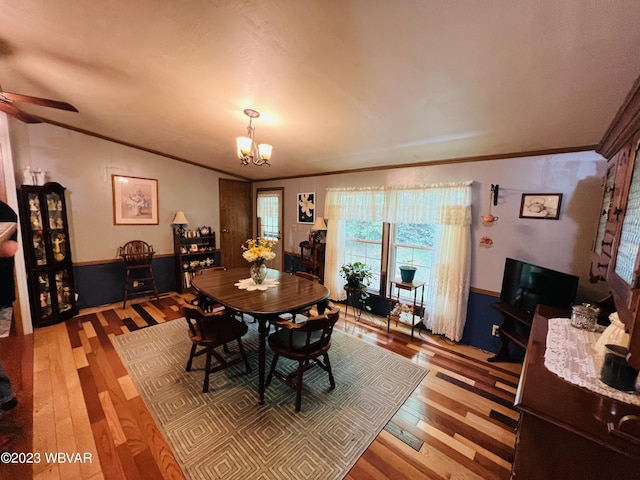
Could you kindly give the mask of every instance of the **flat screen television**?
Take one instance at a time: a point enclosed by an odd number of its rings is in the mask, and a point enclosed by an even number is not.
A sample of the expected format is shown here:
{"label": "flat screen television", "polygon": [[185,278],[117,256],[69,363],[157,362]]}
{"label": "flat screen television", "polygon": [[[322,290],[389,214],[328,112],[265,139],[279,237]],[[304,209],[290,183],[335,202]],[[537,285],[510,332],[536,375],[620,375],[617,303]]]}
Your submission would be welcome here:
{"label": "flat screen television", "polygon": [[577,276],[572,275],[549,269],[511,258],[506,258],[500,300],[529,313],[533,313],[537,305],[541,304],[563,308],[569,308],[574,304],[579,280]]}

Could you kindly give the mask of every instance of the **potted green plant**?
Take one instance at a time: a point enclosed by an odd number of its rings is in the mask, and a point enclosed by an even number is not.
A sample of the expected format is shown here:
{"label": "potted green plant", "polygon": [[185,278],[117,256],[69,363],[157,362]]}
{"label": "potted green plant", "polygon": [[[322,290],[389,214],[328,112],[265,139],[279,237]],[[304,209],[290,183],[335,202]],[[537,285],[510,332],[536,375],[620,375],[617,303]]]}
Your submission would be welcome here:
{"label": "potted green plant", "polygon": [[409,259],[404,264],[399,267],[401,275],[402,281],[406,283],[412,283],[414,279],[417,269],[417,267],[413,265],[414,261],[413,259]]}
{"label": "potted green plant", "polygon": [[369,285],[373,276],[372,270],[365,264],[361,262],[355,262],[342,265],[340,272],[340,274],[346,281],[349,288],[361,288],[363,291]]}

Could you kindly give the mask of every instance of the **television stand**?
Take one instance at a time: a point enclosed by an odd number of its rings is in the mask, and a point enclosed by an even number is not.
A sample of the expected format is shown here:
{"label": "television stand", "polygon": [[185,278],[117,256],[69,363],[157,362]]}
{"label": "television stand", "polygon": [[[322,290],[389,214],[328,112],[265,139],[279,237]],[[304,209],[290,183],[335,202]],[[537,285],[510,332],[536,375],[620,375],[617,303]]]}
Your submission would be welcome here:
{"label": "television stand", "polygon": [[503,315],[503,321],[498,330],[498,335],[501,340],[501,345],[496,355],[488,359],[489,362],[515,362],[520,360],[513,359],[509,351],[510,343],[513,343],[526,350],[533,320],[533,315],[515,307],[505,302],[497,302],[490,305]]}

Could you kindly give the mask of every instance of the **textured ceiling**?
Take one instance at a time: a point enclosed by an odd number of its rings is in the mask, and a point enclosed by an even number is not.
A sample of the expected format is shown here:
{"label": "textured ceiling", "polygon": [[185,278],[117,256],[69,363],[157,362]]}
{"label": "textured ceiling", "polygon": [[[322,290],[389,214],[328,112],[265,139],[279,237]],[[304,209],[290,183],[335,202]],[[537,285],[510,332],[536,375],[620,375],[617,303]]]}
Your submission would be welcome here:
{"label": "textured ceiling", "polygon": [[[514,0],[486,1],[372,0],[120,0],[2,0],[0,22],[0,83],[5,91],[51,98],[73,103],[79,114],[23,104],[23,110],[64,125],[255,180],[468,157],[582,147],[598,143],[640,72],[640,3],[636,0]],[[274,145],[272,167],[241,166],[235,154],[235,137],[245,133],[247,119],[241,111],[248,106],[262,112],[254,124],[258,141]]]}

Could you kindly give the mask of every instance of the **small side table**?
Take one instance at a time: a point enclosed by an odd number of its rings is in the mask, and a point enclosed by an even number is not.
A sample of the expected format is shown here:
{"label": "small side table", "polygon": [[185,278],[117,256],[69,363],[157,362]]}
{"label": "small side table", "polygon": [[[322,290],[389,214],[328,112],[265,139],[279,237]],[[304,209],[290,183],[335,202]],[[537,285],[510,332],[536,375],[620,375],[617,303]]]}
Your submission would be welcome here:
{"label": "small side table", "polygon": [[[424,305],[424,290],[425,282],[416,280],[410,283],[401,281],[403,280],[399,277],[390,280],[390,295],[389,299],[390,305],[389,311],[390,313],[393,308],[393,303],[396,302],[401,303],[400,296],[401,290],[409,291],[414,293],[413,300],[413,306],[411,326],[411,338],[413,341],[414,335],[414,328],[419,322],[415,321],[416,306],[418,305],[417,298],[419,288],[421,292],[421,299],[419,304],[422,308]],[[391,315],[389,313],[388,318],[388,332],[390,331]],[[397,288],[397,293],[394,298],[394,287]],[[420,334],[419,329],[417,334]]]}
{"label": "small side table", "polygon": [[360,319],[363,307],[362,294],[366,292],[366,287],[353,287],[345,284],[344,289],[346,291],[347,295],[345,310],[345,318],[348,313],[349,306],[351,306],[353,310],[354,316],[358,322]]}

